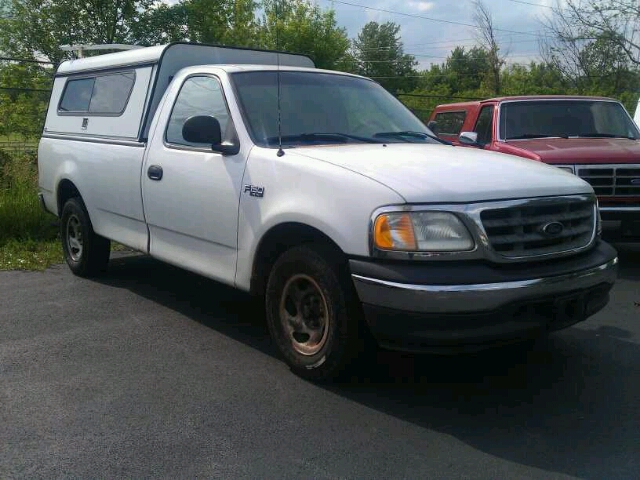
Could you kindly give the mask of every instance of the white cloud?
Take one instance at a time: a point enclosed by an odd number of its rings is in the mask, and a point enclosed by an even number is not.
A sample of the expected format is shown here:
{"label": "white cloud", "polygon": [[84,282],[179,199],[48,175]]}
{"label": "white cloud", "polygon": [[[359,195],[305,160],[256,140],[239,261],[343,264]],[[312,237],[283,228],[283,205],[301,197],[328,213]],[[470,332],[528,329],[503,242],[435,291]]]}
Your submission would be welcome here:
{"label": "white cloud", "polygon": [[408,4],[411,8],[416,9],[419,11],[424,12],[430,10],[435,6],[434,2],[430,2],[422,0],[412,0],[408,2]]}

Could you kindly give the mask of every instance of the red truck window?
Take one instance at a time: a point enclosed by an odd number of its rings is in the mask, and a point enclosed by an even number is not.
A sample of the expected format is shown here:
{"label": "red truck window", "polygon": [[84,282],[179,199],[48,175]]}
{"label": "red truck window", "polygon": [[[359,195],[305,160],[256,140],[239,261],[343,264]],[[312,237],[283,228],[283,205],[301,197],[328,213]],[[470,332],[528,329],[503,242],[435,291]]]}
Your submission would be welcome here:
{"label": "red truck window", "polygon": [[443,112],[436,114],[435,119],[437,126],[438,134],[457,136],[460,132],[464,123],[466,116],[466,111],[452,111],[450,112]]}
{"label": "red truck window", "polygon": [[585,99],[581,100],[573,99],[571,100],[541,100],[521,102],[507,102],[502,105],[500,119],[500,139],[509,140],[549,137],[638,137],[638,131],[621,104],[617,102]]}

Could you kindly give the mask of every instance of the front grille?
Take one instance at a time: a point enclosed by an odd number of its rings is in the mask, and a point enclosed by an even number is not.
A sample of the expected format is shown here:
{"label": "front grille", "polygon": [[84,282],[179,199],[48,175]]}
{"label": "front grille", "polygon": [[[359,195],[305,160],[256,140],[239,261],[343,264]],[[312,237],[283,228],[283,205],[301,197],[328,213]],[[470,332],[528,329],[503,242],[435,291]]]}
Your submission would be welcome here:
{"label": "front grille", "polygon": [[522,205],[488,209],[481,212],[481,220],[491,246],[496,253],[509,258],[549,255],[582,248],[588,245],[594,237],[595,225],[595,201],[580,199],[555,199],[547,202],[534,202]]}
{"label": "front grille", "polygon": [[598,166],[586,166],[577,168],[578,176],[586,181],[591,185],[598,196],[627,197],[640,197],[640,166],[633,165],[629,166],[619,165],[621,166],[603,165],[602,167]]}

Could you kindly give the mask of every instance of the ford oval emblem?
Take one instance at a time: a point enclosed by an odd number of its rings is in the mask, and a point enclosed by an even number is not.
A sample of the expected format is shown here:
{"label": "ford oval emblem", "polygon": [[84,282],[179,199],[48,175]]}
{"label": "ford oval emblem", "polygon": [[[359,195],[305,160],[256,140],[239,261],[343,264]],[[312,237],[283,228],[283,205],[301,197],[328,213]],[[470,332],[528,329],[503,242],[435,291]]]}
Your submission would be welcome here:
{"label": "ford oval emblem", "polygon": [[550,222],[543,226],[541,230],[547,236],[551,237],[555,237],[559,235],[563,232],[564,228],[563,224],[559,222]]}
{"label": "ford oval emblem", "polygon": [[630,182],[633,185],[640,185],[640,178],[633,178],[635,179],[631,179]]}

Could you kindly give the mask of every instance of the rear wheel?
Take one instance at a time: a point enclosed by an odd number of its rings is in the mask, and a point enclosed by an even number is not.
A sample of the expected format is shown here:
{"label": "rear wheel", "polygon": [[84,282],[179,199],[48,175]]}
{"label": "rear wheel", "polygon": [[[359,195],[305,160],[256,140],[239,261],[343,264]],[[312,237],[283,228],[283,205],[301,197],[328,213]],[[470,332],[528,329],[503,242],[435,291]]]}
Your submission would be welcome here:
{"label": "rear wheel", "polygon": [[83,277],[90,277],[98,274],[106,269],[110,254],[110,240],[97,235],[94,231],[84,204],[80,198],[71,198],[65,204],[63,208],[60,222],[62,246],[66,262],[74,274]]}
{"label": "rear wheel", "polygon": [[352,293],[352,288],[337,262],[331,260],[334,256],[330,250],[299,246],[286,251],[276,262],[272,269],[268,280],[265,299],[267,321],[271,336],[286,362],[295,373],[305,378],[316,380],[325,380],[338,377],[346,372],[358,351],[360,340],[358,332],[360,327],[359,306]]}

